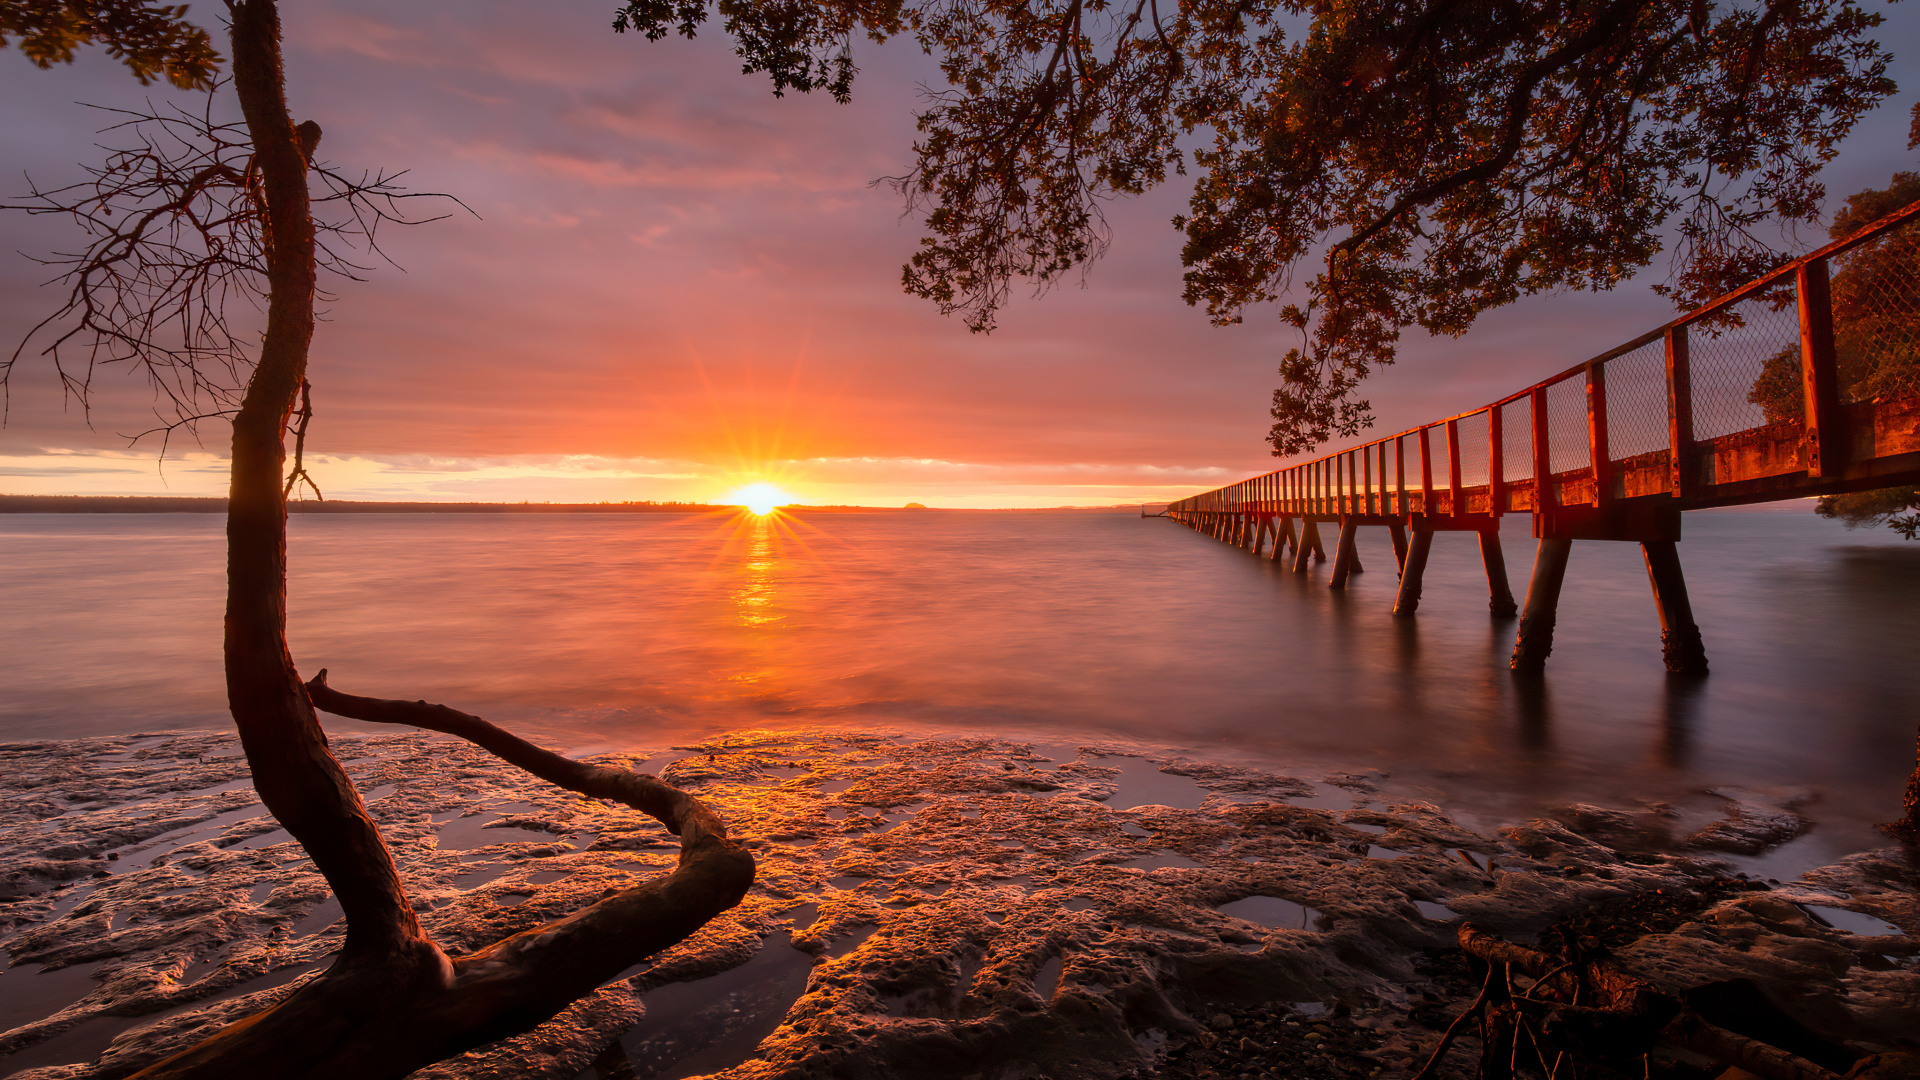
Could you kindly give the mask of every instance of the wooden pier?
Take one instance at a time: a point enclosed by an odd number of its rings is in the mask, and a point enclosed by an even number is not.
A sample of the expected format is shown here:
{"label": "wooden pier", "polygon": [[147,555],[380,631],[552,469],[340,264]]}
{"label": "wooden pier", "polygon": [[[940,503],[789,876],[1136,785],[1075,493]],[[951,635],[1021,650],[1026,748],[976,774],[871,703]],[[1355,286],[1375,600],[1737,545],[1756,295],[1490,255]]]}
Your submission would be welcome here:
{"label": "wooden pier", "polygon": [[1920,484],[1920,203],[1915,203],[1643,335],[1486,406],[1172,503],[1164,516],[1303,573],[1326,558],[1320,525],[1338,526],[1328,587],[1340,590],[1360,567],[1354,539],[1362,526],[1388,529],[1401,573],[1393,614],[1411,617],[1417,609],[1434,532],[1477,532],[1495,617],[1515,614],[1498,529],[1503,515],[1528,513],[1538,545],[1510,666],[1517,672],[1538,673],[1550,654],[1559,596],[1574,541],[1638,542],[1644,550],[1669,672],[1699,676],[1708,670],[1704,646],[1693,619],[1677,549],[1684,511]]}

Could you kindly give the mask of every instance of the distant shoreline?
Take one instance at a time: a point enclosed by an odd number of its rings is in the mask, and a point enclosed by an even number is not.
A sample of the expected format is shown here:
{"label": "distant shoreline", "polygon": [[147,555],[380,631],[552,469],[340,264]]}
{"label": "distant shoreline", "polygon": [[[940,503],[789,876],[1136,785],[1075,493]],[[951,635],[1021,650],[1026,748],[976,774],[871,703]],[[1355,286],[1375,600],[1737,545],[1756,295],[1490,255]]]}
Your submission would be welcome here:
{"label": "distant shoreline", "polygon": [[[289,514],[550,514],[716,513],[741,510],[739,505],[680,502],[531,503],[316,500],[288,502]],[[0,495],[0,513],[107,513],[130,514],[183,513],[225,514],[228,500],[219,497]],[[833,505],[798,505],[779,508],[784,511],[811,513],[916,513],[955,512],[946,508]],[[1013,508],[973,511],[995,513],[1049,511],[1112,512],[1136,510],[1138,503],[1099,507]]]}

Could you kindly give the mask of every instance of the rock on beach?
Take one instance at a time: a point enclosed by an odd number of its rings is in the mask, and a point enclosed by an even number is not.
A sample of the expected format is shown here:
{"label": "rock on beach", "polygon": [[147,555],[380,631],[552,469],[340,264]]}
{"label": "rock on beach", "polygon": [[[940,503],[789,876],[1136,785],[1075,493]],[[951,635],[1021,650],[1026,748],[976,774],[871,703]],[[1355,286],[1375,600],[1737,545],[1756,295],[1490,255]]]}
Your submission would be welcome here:
{"label": "rock on beach", "polygon": [[[1410,1076],[1439,1038],[1433,1022],[1452,993],[1435,973],[1461,919],[1519,942],[1572,915],[1647,894],[1696,896],[1731,870],[1717,852],[1763,850],[1806,829],[1790,796],[1724,792],[1725,818],[1686,833],[1653,808],[1574,807],[1488,836],[1460,826],[1436,804],[1399,796],[1381,776],[1293,777],[1132,746],[1089,744],[1064,750],[990,738],[931,739],[881,731],[738,732],[688,747],[591,759],[658,773],[715,806],[759,861],[757,882],[742,904],[529,1033],[419,1071],[436,1080],[641,1076],[673,1062],[732,1080],[910,1076],[1072,1080],[1211,1075],[1217,1064],[1328,1061],[1326,1076]],[[322,879],[255,799],[232,735],[195,732],[0,745],[0,1071],[25,1080],[111,1080],[286,995],[323,971],[345,932]],[[676,839],[644,815],[553,789],[447,736],[335,735],[331,742],[383,830],[429,932],[455,954],[569,913],[676,862]],[[1678,924],[1625,945],[1617,961],[1662,989],[1744,978],[1793,1015],[1860,1046],[1899,1049],[1920,1032],[1920,974],[1906,935],[1920,934],[1920,880],[1900,850],[1860,853],[1795,881],[1714,893]],[[1122,774],[1145,765],[1192,792],[1192,806],[1126,805]],[[1885,934],[1855,935],[1819,912],[1852,912]]]}

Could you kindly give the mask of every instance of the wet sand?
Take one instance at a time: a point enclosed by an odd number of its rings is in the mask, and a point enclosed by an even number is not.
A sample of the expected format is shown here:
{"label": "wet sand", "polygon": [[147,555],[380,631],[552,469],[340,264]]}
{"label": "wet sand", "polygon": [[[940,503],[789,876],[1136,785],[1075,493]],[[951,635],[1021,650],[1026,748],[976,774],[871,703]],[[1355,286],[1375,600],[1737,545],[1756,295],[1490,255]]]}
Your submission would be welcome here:
{"label": "wet sand", "polygon": [[[1522,942],[1559,919],[1625,897],[1722,879],[1807,830],[1796,792],[1726,791],[1676,806],[1578,807],[1502,830],[1472,828],[1378,772],[1292,776],[1129,744],[1052,744],[876,731],[740,732],[679,748],[595,757],[663,777],[713,803],[759,862],[758,882],[741,905],[528,1034],[421,1071],[430,1078],[925,1076],[1108,1078],[1155,1075],[1196,1044],[1216,1041],[1209,1021],[1263,1009],[1279,1039],[1303,1040],[1326,1018],[1365,1034],[1345,1066],[1386,1077],[1410,1075],[1439,1036],[1420,1016],[1439,994],[1428,960],[1449,950],[1461,919]],[[0,1072],[34,1080],[118,1077],[282,996],[325,969],[345,929],[305,854],[257,804],[232,735],[189,732],[0,745]],[[567,913],[676,861],[677,842],[650,818],[549,788],[445,736],[335,735],[333,745],[385,833],[428,930],[455,954]],[[1862,954],[1866,938],[1920,933],[1920,889],[1899,851],[1856,854],[1788,882],[1763,882],[1704,908],[1696,920],[1623,949],[1620,962],[1662,988],[1749,977],[1789,1009],[1862,1046],[1894,1047],[1920,1027],[1920,971],[1912,954]]]}

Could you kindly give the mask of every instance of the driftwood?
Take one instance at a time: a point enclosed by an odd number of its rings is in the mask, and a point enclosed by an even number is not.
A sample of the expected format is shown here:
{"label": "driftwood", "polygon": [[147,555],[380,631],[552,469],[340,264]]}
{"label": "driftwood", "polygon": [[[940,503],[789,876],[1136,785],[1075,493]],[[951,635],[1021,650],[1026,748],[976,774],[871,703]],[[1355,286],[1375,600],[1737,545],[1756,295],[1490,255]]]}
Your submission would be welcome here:
{"label": "driftwood", "polygon": [[[1481,993],[1451,1024],[1415,1080],[1430,1080],[1471,1021],[1477,1020],[1481,1049],[1480,1078],[1505,1080],[1524,1070],[1547,1076],[1617,1077],[1625,1075],[1605,1062],[1642,1059],[1660,1045],[1688,1050],[1767,1080],[1842,1080],[1840,1075],[1792,1053],[1713,1024],[1693,1010],[1683,999],[1662,992],[1603,959],[1560,961],[1540,951],[1508,943],[1464,923],[1457,935],[1462,950],[1488,966]],[[1515,976],[1525,976],[1531,983],[1523,986]]]}

